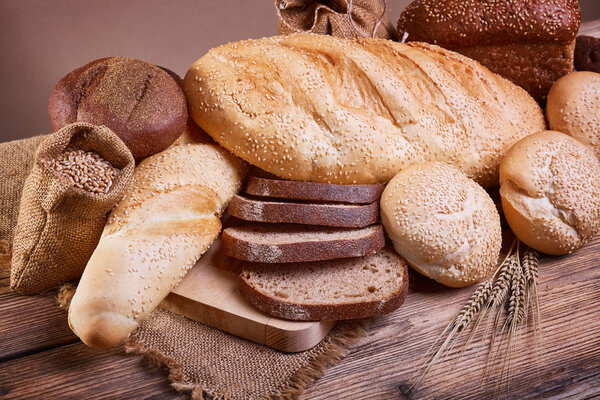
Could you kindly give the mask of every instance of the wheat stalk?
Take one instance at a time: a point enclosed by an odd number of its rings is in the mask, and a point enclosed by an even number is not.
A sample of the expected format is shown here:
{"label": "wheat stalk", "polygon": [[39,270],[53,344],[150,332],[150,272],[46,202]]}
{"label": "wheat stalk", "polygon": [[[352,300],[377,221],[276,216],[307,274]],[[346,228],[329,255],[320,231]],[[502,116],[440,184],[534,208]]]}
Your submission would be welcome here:
{"label": "wheat stalk", "polygon": [[[503,356],[498,390],[505,380],[508,387],[511,370],[511,360],[519,327],[527,325],[529,311],[531,304],[534,327],[538,326],[541,339],[540,311],[537,290],[538,266],[538,254],[533,250],[528,248],[521,254],[520,242],[516,238],[508,253],[491,278],[480,284],[457,315],[453,318],[423,357],[426,361],[417,373],[421,374],[408,391],[413,392],[424,378],[436,364],[444,360],[451,352],[465,328],[475,319],[474,325],[460,352],[459,360],[483,320],[493,317],[491,338],[483,378],[484,382],[490,369],[492,359]],[[501,334],[507,332],[504,336],[506,345],[499,345],[493,358],[499,325]],[[500,321],[505,302],[507,307],[507,318],[502,326]],[[484,336],[487,337],[487,332],[491,323],[488,322]]]}
{"label": "wheat stalk", "polygon": [[[481,308],[486,302],[492,287],[492,281],[488,280],[479,285],[469,298],[467,302],[459,312],[450,322],[431,347],[426,354],[425,358],[427,361],[424,367],[420,368],[420,376],[414,384],[409,388],[409,392],[413,392],[417,387],[423,378],[426,376],[433,366],[446,356],[453,347],[456,340],[464,329],[472,319],[474,315],[478,313]],[[436,351],[431,354],[432,349],[445,337],[446,338]]]}

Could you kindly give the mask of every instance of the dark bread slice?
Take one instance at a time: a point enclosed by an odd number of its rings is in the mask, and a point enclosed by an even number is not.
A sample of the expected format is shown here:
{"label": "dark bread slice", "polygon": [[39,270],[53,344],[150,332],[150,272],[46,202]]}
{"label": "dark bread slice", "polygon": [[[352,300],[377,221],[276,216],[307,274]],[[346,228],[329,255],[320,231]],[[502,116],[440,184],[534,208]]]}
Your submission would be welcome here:
{"label": "dark bread slice", "polygon": [[256,196],[298,200],[317,201],[326,201],[341,202],[359,204],[366,204],[378,201],[385,186],[384,184],[345,185],[287,180],[255,176],[249,176],[246,188],[246,193]]}
{"label": "dark bread slice", "polygon": [[385,241],[383,229],[381,223],[362,228],[353,229],[284,224],[253,224],[227,228],[223,230],[221,249],[228,256],[247,261],[267,263],[283,263],[317,261],[341,258],[362,256],[375,253],[385,246]]}
{"label": "dark bread slice", "polygon": [[336,227],[348,227],[352,228],[363,227],[376,223],[379,218],[379,202],[374,202],[366,205],[358,204],[320,203],[287,202],[267,199],[257,199],[236,195],[229,204],[228,209],[229,214],[241,220],[272,223],[292,223]]}
{"label": "dark bread slice", "polygon": [[281,318],[293,320],[333,320],[367,318],[392,312],[403,304],[408,290],[408,274],[406,261],[390,248],[386,247],[376,254],[362,257],[307,263],[281,264],[245,263],[239,281],[240,292],[248,302],[266,313]]}

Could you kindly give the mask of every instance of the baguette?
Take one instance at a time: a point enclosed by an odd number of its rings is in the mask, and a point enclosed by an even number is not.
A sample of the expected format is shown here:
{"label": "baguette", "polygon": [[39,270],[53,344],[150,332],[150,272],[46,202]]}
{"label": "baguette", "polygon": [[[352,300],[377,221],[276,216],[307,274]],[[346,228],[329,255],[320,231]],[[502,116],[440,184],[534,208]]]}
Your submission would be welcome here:
{"label": "baguette", "polygon": [[331,203],[305,203],[255,199],[237,195],[232,200],[228,208],[228,214],[246,221],[273,223],[292,223],[323,226],[357,228],[364,227],[376,223],[379,218],[379,202],[364,205]]}
{"label": "baguette", "polygon": [[255,166],[285,179],[340,184],[361,184],[386,183],[400,170],[418,162],[440,161],[452,164],[482,185],[497,186],[500,160],[511,145],[526,136],[545,129],[545,120],[539,105],[522,89],[468,58],[436,46],[416,42],[405,44],[379,39],[342,39],[324,35],[297,34],[286,36],[236,42],[213,49],[189,68],[183,84],[193,120],[223,146]]}
{"label": "baguette", "polygon": [[249,303],[269,314],[281,318],[293,320],[334,320],[367,318],[392,312],[403,304],[408,290],[408,274],[406,262],[390,248],[384,248],[378,253],[364,257],[325,261],[314,263],[274,264],[246,263],[240,276],[239,285],[240,292]]}
{"label": "baguette", "polygon": [[162,301],[219,234],[221,226],[219,218],[230,200],[240,188],[245,171],[244,163],[217,145],[201,143],[171,147],[142,161],[136,169],[130,190],[112,211],[99,242],[86,267],[69,309],[69,324],[74,333],[89,347],[102,349],[121,343],[155,307]]}

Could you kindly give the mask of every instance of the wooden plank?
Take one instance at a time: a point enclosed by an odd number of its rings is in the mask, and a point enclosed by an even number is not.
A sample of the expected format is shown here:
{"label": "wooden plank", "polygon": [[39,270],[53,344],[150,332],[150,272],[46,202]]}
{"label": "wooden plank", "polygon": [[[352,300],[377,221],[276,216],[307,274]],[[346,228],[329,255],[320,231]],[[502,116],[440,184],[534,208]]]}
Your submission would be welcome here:
{"label": "wooden plank", "polygon": [[582,23],[580,29],[578,33],[580,35],[588,35],[596,37],[600,37],[600,20],[594,20],[596,21],[591,21]]}
{"label": "wooden plank", "polygon": [[2,363],[0,370],[0,398],[5,399],[139,399],[188,399],[188,395],[176,392],[169,384],[166,371],[156,366],[151,365],[135,355],[126,355],[122,350],[94,351],[80,343],[70,345]]}
{"label": "wooden plank", "polygon": [[301,322],[284,320],[270,316],[247,303],[238,290],[238,278],[241,262],[226,256],[220,251],[220,238],[210,248],[166,299],[161,303],[161,307],[189,318],[258,343],[286,352],[304,351],[316,345],[322,340],[336,323],[332,321]]}
{"label": "wooden plank", "polygon": [[[568,397],[577,398],[600,395],[600,250],[600,237],[596,237],[592,242],[572,255],[563,257],[549,257],[542,260],[540,267],[540,298],[542,317],[543,341],[536,356],[531,325],[526,335],[517,338],[512,365],[513,372],[510,384],[510,394],[501,391],[502,398],[518,399],[523,398]],[[309,399],[350,398],[363,397],[374,398],[399,398],[416,380],[415,372],[422,356],[471,294],[474,288],[455,290],[449,289],[411,272],[411,290],[405,304],[395,313],[375,320],[369,334],[344,362],[328,370],[323,378],[302,397]],[[482,372],[485,367],[486,342],[482,337],[483,328],[460,360],[451,357],[437,367],[410,398],[470,399],[492,398],[499,381],[499,362],[495,363],[493,378],[490,383],[482,384]]]}
{"label": "wooden plank", "polygon": [[77,342],[78,338],[73,334],[68,326],[66,312],[59,309],[55,299],[56,295],[55,291],[42,296],[21,296],[10,290],[8,286],[8,270],[0,268],[0,361],[44,350],[49,348]]}

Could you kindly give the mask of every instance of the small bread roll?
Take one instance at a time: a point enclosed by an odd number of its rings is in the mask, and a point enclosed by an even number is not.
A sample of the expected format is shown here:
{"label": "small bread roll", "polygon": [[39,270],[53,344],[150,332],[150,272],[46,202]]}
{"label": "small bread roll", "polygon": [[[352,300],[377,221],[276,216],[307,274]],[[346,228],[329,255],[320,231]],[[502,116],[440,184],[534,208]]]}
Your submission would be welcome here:
{"label": "small bread roll", "polygon": [[546,114],[551,129],[570,135],[581,142],[592,147],[595,153],[596,157],[600,159],[600,74],[593,72],[574,72],[559,79],[552,87],[548,96]]}
{"label": "small bread roll", "polygon": [[511,228],[519,239],[532,248],[551,255],[561,255],[569,253],[582,246],[597,233],[600,227],[600,162],[589,148],[567,135],[553,131],[543,131],[523,139],[513,146],[502,161],[500,169],[500,193],[505,217]]}
{"label": "small bread roll", "polygon": [[403,170],[392,179],[382,194],[381,203],[381,214],[383,225],[397,252],[417,271],[445,285],[452,287],[462,287],[470,285],[485,277],[496,264],[501,246],[501,231],[499,214],[492,200],[484,189],[456,168],[439,162],[432,162],[413,165]]}

